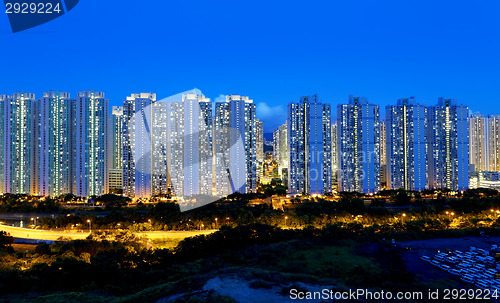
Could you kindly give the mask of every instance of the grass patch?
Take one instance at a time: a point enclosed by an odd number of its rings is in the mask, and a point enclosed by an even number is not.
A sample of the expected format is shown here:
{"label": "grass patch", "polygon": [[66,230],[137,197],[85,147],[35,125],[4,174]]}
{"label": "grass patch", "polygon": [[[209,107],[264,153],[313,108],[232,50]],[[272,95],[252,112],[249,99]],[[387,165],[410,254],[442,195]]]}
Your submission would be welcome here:
{"label": "grass patch", "polygon": [[[286,243],[277,243],[264,248],[258,252],[253,263],[255,267],[265,268],[273,271],[292,274],[300,274],[317,278],[319,280],[334,280],[346,284],[350,284],[359,282],[359,278],[376,280],[382,271],[380,265],[373,259],[359,254],[356,241],[342,241],[334,245],[326,245],[291,241]],[[352,280],[356,277],[356,281]]]}
{"label": "grass patch", "polygon": [[153,244],[155,249],[167,249],[172,250],[178,246],[178,244],[184,239],[178,238],[168,238],[164,239],[158,239],[152,240],[152,244]]}
{"label": "grass patch", "polygon": [[[20,295],[11,295],[0,298],[0,302],[14,302],[18,303],[27,302],[45,303],[60,302],[85,303],[89,302],[94,303],[109,302],[116,303],[155,302],[163,298],[179,293],[188,293],[201,289],[202,287],[210,277],[205,275],[194,275],[187,278],[182,279],[176,282],[164,283],[156,286],[150,287],[136,293],[120,297],[88,292],[64,292],[46,295],[42,295],[31,293]],[[209,294],[208,298],[214,297]]]}
{"label": "grass patch", "polygon": [[34,251],[37,245],[29,244],[12,244],[11,246],[13,247],[16,252],[26,252],[26,251],[30,252]]}
{"label": "grass patch", "polygon": [[25,302],[48,303],[64,303],[68,302],[77,303],[88,303],[86,302],[95,303],[102,303],[110,301],[110,297],[107,297],[91,293],[71,292],[65,293],[58,293],[46,295],[26,294],[28,295],[13,295],[5,297],[0,299],[0,302],[16,302],[21,303]]}
{"label": "grass patch", "polygon": [[339,279],[343,282],[347,281],[350,275],[363,272],[376,274],[380,273],[380,268],[370,259],[366,257],[360,256],[355,253],[355,248],[353,242],[346,245],[338,246],[327,246],[301,250],[291,252],[286,258],[282,258],[277,264],[277,268],[285,272],[299,272],[317,276],[321,278],[330,278]]}

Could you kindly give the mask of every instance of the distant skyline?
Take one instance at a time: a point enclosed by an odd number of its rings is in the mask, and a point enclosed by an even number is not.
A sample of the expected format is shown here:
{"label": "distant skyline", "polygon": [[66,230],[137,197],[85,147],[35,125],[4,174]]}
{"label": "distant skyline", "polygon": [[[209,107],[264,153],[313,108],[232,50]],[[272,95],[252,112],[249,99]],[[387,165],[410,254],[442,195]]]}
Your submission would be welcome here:
{"label": "distant skyline", "polygon": [[304,3],[258,1],[246,2],[222,1],[151,1],[146,3],[137,1],[121,1],[118,7],[114,1],[83,0],[70,13],[39,27],[15,34],[11,33],[6,13],[0,13],[0,33],[3,74],[0,83],[0,94],[11,94],[17,91],[33,92],[39,98],[43,92],[51,90],[68,91],[76,98],[76,92],[91,89],[104,92],[112,107],[121,105],[128,94],[143,92],[155,92],[159,99],[196,87],[214,101],[222,94],[238,94],[248,96],[257,104],[257,117],[263,120],[266,134],[285,122],[287,103],[318,93],[322,101],[333,105],[346,103],[349,95],[362,96],[384,108],[400,98],[416,96],[417,102],[427,105],[435,105],[438,97],[452,98],[469,106],[472,113],[500,114],[496,107],[500,94],[500,39],[499,3],[495,0],[487,0],[472,4],[467,1],[351,1],[347,2],[311,1]]}

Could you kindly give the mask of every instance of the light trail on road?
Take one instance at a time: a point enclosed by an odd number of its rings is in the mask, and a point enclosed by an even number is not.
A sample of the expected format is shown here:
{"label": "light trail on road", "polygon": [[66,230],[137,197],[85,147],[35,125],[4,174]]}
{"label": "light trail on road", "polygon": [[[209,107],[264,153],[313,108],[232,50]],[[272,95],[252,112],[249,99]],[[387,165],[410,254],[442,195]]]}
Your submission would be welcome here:
{"label": "light trail on road", "polygon": [[[14,238],[35,240],[42,241],[55,241],[61,237],[67,238],[73,240],[86,238],[91,234],[88,232],[78,232],[70,231],[66,232],[62,231],[55,231],[14,227],[6,225],[0,224],[0,230],[8,233]],[[183,239],[188,237],[192,237],[200,235],[209,235],[217,230],[194,230],[192,231],[163,231],[141,232],[133,232],[137,237],[141,238],[145,236],[149,239],[155,240],[164,239]]]}

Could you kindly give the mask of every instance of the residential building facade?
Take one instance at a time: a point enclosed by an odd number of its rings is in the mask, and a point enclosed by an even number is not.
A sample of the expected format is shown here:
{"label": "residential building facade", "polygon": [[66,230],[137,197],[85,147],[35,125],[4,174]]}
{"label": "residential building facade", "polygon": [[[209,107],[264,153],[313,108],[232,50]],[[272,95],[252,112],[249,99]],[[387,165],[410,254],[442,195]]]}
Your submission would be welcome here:
{"label": "residential building facade", "polygon": [[349,96],[349,103],[338,105],[337,110],[338,150],[339,171],[338,175],[339,191],[370,193],[374,193],[380,190],[381,186],[380,147],[380,110],[378,105],[369,103],[367,99],[363,97],[359,97]]}
{"label": "residential building facade", "polygon": [[436,106],[429,107],[429,142],[430,146],[429,159],[429,188],[445,188],[456,191],[466,190],[469,185],[469,132],[468,107],[465,105],[458,104],[456,100],[440,97]]}
{"label": "residential building facade", "polygon": [[318,95],[301,97],[300,102],[288,104],[288,114],[287,123],[289,167],[288,188],[290,193],[295,194],[305,193],[310,194],[323,194],[332,192],[331,131],[331,108],[329,104],[325,104],[320,101]]}
{"label": "residential building facade", "polygon": [[35,130],[36,154],[37,194],[45,196],[57,196],[73,192],[72,181],[72,109],[73,107],[69,92],[50,91],[43,94],[43,97],[37,101],[36,108],[36,125]]}
{"label": "residential building facade", "polygon": [[74,135],[75,149],[73,177],[76,182],[75,189],[76,196],[82,197],[86,197],[102,195],[108,193],[108,174],[110,154],[111,154],[109,140],[110,121],[109,114],[109,101],[105,98],[104,93],[91,90],[79,92],[74,102],[74,113],[73,120],[75,128]]}
{"label": "residential building facade", "polygon": [[387,188],[392,189],[398,189],[402,188],[407,190],[416,191],[425,189],[427,185],[428,162],[427,151],[427,129],[428,123],[427,110],[426,106],[417,103],[415,97],[411,97],[397,100],[397,105],[386,106],[386,136],[385,134],[387,150],[386,152],[387,174]]}
{"label": "residential building facade", "polygon": [[4,157],[3,161],[4,175],[4,193],[21,194],[36,194],[36,178],[35,157],[36,151],[34,147],[35,117],[35,95],[31,93],[22,92],[18,92],[3,100],[4,106]]}
{"label": "residential building facade", "polygon": [[489,169],[488,156],[487,147],[488,149],[488,138],[487,134],[488,126],[487,119],[484,115],[475,113],[477,114],[472,114],[469,118],[469,142],[470,164],[474,166],[474,170],[479,171],[486,171]]}

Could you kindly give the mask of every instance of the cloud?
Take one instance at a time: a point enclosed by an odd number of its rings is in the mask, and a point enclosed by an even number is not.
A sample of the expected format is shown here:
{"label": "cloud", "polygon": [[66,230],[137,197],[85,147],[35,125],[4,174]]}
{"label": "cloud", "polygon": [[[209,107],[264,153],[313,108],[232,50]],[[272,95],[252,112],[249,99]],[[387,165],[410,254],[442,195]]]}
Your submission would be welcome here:
{"label": "cloud", "polygon": [[213,100],[216,102],[225,102],[226,100],[226,95],[222,94],[220,94]]}
{"label": "cloud", "polygon": [[[270,106],[264,102],[260,102],[256,104],[256,116],[259,120],[263,121],[264,129],[265,134],[266,133],[272,132],[280,126],[286,122],[287,114],[287,110],[286,106],[280,105],[274,106]],[[214,97],[214,102],[226,102],[226,95],[220,93],[215,99]]]}
{"label": "cloud", "polygon": [[286,122],[287,110],[284,106],[280,105],[274,106],[270,106],[264,102],[259,102],[256,106],[256,115],[258,119],[263,121],[264,127],[264,132],[271,132],[281,125]]}

